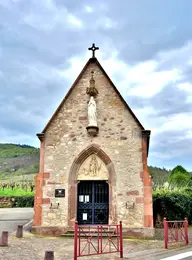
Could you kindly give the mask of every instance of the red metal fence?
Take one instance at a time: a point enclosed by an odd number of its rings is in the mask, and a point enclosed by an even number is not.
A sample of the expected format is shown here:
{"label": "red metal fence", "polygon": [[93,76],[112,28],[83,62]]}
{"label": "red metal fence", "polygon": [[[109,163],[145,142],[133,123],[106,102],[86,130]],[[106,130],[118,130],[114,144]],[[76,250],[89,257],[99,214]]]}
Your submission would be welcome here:
{"label": "red metal fence", "polygon": [[166,250],[168,247],[168,243],[170,243],[185,242],[187,246],[188,244],[188,222],[186,218],[185,219],[184,221],[167,221],[165,217],[164,220],[164,240]]}
{"label": "red metal fence", "polygon": [[80,225],[79,226],[77,222],[75,222],[74,245],[74,260],[77,260],[78,257],[96,255],[106,254],[111,253],[115,253],[119,252],[120,254],[120,258],[123,258],[123,249],[122,226],[122,222],[119,223],[121,224],[113,225],[96,225],[92,226],[86,225]]}

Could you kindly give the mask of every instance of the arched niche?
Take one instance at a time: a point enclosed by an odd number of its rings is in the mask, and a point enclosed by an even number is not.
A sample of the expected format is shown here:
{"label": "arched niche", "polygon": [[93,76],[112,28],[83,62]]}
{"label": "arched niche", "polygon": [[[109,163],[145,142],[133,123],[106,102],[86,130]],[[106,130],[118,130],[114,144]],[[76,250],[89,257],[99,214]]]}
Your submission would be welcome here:
{"label": "arched niche", "polygon": [[[68,206],[68,214],[69,226],[72,227],[74,226],[74,221],[76,220],[77,202],[77,186],[80,180],[106,180],[109,185],[109,224],[116,223],[116,200],[115,196],[116,186],[116,179],[115,170],[112,162],[108,155],[96,144],[92,144],[81,152],[78,157],[74,160],[70,170],[68,183],[69,183]],[[102,170],[100,173],[97,168],[97,172],[93,174],[91,170],[91,176],[90,176],[89,168],[91,161],[96,159],[98,164],[97,167],[102,167]],[[84,169],[89,172],[81,173],[85,170]],[[104,171],[103,178],[101,175]]]}
{"label": "arched niche", "polygon": [[109,173],[107,168],[104,162],[94,153],[92,153],[92,154],[88,156],[80,166],[78,172],[77,170],[77,174],[76,178],[78,181],[85,180],[93,180],[91,181],[98,180],[104,180],[108,181],[109,179]]}

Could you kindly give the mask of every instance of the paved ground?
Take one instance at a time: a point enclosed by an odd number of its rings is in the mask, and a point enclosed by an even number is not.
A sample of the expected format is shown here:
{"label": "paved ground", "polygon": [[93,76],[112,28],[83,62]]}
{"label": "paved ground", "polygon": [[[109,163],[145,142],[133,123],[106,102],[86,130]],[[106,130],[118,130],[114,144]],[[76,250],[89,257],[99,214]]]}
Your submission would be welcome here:
{"label": "paved ground", "polygon": [[[53,250],[55,253],[55,260],[73,260],[73,238],[43,238],[26,232],[23,239],[16,239],[15,235],[11,235],[9,239],[9,248],[1,248],[1,255],[3,260],[40,260],[44,259],[44,252],[47,250]],[[125,240],[124,245],[125,257],[128,257],[128,252],[134,252],[143,251],[147,252],[149,247],[153,247],[154,250],[159,243],[151,241],[142,241],[142,242],[130,240],[131,241]],[[97,259],[119,259],[119,254],[112,254],[110,255],[95,256],[89,257],[83,257],[79,259],[92,259],[90,260]],[[161,242],[161,249],[163,245]]]}
{"label": "paved ground", "polygon": [[192,247],[184,247],[186,248],[181,248],[170,250],[165,250],[153,251],[149,248],[148,252],[144,253],[144,251],[142,256],[138,251],[137,256],[130,257],[132,256],[130,254],[128,259],[135,260],[142,260],[146,259],[153,260],[192,260]]}
{"label": "paved ground", "polygon": [[[44,260],[44,255],[46,250],[54,250],[55,260],[73,260],[73,238],[60,238],[42,237],[26,232],[24,234],[24,238],[18,240],[13,233],[9,236],[9,248],[2,247],[1,249],[0,259],[5,260]],[[183,249],[177,250],[173,249],[165,250],[164,247],[163,241],[151,240],[136,240],[124,240],[124,259],[139,260],[143,260],[147,259],[154,260],[158,260],[163,259],[171,255],[181,253]],[[114,254],[98,256],[85,257],[77,258],[83,260],[87,259],[94,260],[113,260],[120,259],[118,254]],[[189,246],[183,250],[192,250]],[[172,260],[177,260],[177,258],[173,258]],[[182,258],[188,260],[191,258]]]}
{"label": "paved ground", "polygon": [[0,235],[2,231],[8,231],[10,232],[16,229],[19,224],[23,225],[33,218],[33,212],[34,214],[33,208],[0,208]]}
{"label": "paved ground", "polygon": [[[72,260],[74,251],[73,246],[73,238],[68,238],[64,237],[60,238],[46,237],[37,236],[27,232],[24,233],[24,238],[18,240],[15,236],[15,232],[10,232],[16,229],[18,224],[24,224],[28,222],[33,216],[33,208],[12,208],[10,209],[0,209],[0,233],[3,231],[9,231],[9,247],[6,248],[2,247],[0,249],[0,260],[44,260],[44,255],[46,250],[54,250],[55,260]],[[164,249],[164,244],[162,240],[132,240],[124,239],[124,259],[139,260],[143,260],[147,259],[152,260],[177,260],[181,259],[186,260],[192,260],[192,247],[176,248],[174,245],[169,247],[168,251]],[[83,257],[78,259],[105,260],[113,260],[120,259],[118,253],[113,254],[99,256]],[[190,244],[192,245],[191,241]]]}

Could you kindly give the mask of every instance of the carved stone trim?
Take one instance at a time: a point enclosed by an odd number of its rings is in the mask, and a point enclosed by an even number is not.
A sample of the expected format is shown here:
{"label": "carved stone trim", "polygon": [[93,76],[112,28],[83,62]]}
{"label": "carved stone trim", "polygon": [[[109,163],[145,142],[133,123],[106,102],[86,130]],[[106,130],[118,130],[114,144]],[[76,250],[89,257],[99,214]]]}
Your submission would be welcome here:
{"label": "carved stone trim", "polygon": [[86,127],[87,131],[90,136],[96,136],[98,134],[99,128],[96,126],[90,126]]}
{"label": "carved stone trim", "polygon": [[89,156],[81,165],[78,172],[77,177],[78,180],[107,180],[109,179],[109,175],[108,170],[106,166],[102,160],[95,154],[93,154]]}

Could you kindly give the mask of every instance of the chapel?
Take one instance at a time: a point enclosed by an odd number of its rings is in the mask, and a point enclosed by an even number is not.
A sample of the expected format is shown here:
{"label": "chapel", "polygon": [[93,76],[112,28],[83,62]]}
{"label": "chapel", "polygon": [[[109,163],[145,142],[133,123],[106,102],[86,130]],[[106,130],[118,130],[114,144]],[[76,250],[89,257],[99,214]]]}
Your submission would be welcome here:
{"label": "chapel", "polygon": [[87,62],[57,109],[48,122],[42,132],[37,134],[40,141],[40,163],[39,172],[36,176],[36,183],[34,205],[34,215],[32,231],[34,233],[59,236],[74,228],[74,223],[77,219],[79,225],[91,225],[116,224],[122,221],[123,233],[142,236],[153,236],[154,229],[153,225],[152,192],[151,177],[148,172],[147,161],[150,137],[150,130],[145,129],[121,95],[95,56],[95,52],[99,49],[94,43],[89,49],[93,55]]}

